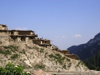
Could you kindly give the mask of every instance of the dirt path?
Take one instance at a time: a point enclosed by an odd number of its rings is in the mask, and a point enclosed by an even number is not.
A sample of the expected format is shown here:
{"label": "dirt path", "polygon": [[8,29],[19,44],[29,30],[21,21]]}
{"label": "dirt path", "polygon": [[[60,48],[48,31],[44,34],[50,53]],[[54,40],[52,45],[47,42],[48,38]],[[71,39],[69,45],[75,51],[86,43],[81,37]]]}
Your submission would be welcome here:
{"label": "dirt path", "polygon": [[96,72],[90,72],[92,71],[88,72],[49,72],[50,74],[55,75],[100,75],[100,72],[94,73]]}

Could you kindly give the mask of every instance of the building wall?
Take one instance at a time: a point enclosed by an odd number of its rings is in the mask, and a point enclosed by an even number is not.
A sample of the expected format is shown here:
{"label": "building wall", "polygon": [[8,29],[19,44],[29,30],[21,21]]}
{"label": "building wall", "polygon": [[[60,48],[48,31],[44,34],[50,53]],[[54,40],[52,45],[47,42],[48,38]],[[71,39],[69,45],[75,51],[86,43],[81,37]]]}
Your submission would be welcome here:
{"label": "building wall", "polygon": [[33,35],[34,33],[35,32],[30,32],[30,35]]}
{"label": "building wall", "polygon": [[29,41],[29,37],[25,37],[25,41],[28,42]]}
{"label": "building wall", "polygon": [[14,35],[18,35],[18,31],[14,31]]}
{"label": "building wall", "polygon": [[33,40],[33,43],[36,44],[41,44],[43,43],[39,40]]}
{"label": "building wall", "polygon": [[17,39],[17,37],[15,36],[11,36],[11,37],[15,42]]}
{"label": "building wall", "polygon": [[0,35],[7,36],[5,35],[9,35],[9,32],[5,31],[0,31]]}
{"label": "building wall", "polygon": [[21,41],[21,37],[17,37],[17,41]]}
{"label": "building wall", "polygon": [[33,40],[33,43],[38,44],[50,44],[50,41],[48,40],[42,40],[38,39],[40,40]]}
{"label": "building wall", "polygon": [[69,54],[71,53],[67,50],[63,50],[59,51],[59,52],[65,55],[68,54]]}
{"label": "building wall", "polygon": [[0,30],[7,30],[7,26],[3,25],[0,25]]}
{"label": "building wall", "polygon": [[72,59],[79,59],[79,57],[77,55],[73,54],[70,54],[66,55],[66,56]]}
{"label": "building wall", "polygon": [[18,31],[18,34],[21,35],[34,35],[34,32],[32,31]]}
{"label": "building wall", "polygon": [[46,40],[45,43],[50,44],[50,40]]}
{"label": "building wall", "polygon": [[21,35],[30,35],[33,34],[29,31],[19,31],[18,34]]}

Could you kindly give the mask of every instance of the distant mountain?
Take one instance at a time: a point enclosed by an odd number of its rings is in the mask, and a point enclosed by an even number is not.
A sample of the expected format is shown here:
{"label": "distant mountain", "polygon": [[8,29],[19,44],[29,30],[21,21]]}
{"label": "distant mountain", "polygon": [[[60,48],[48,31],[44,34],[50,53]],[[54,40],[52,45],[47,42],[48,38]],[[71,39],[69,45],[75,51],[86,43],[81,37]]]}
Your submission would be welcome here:
{"label": "distant mountain", "polygon": [[92,70],[96,70],[100,71],[100,52],[99,50],[96,54],[91,57],[84,60],[84,62],[88,67],[88,68]]}
{"label": "distant mountain", "polygon": [[94,38],[87,42],[87,43],[76,46],[68,47],[70,48],[66,49],[70,51],[70,53],[73,53],[79,56],[81,60],[82,59],[83,60],[91,57],[97,53],[99,50],[100,52],[100,33],[98,33]]}

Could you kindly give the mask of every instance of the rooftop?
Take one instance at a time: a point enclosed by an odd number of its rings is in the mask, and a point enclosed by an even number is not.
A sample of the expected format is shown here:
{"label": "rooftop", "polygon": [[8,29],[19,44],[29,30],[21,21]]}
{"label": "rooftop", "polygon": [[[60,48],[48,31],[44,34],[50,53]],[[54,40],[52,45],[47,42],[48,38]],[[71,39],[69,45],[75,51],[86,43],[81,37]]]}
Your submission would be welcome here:
{"label": "rooftop", "polygon": [[6,25],[2,24],[0,24],[0,26],[7,27]]}

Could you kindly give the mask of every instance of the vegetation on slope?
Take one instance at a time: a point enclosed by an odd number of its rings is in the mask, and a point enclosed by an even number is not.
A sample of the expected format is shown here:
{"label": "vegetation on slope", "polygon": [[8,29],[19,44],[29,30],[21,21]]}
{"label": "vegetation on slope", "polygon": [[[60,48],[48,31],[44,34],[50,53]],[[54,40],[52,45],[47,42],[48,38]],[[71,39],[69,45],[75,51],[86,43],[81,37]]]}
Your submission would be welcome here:
{"label": "vegetation on slope", "polygon": [[87,69],[84,65],[84,67],[80,64],[76,67],[75,67],[78,63],[79,61],[78,60],[74,60],[69,58],[58,52],[54,50],[49,49],[51,48],[46,48],[35,45],[29,46],[31,45],[26,46],[25,44],[21,43],[16,45],[15,44],[13,45],[4,46],[0,46],[0,56],[1,54],[0,60],[1,58],[0,63],[2,64],[0,64],[1,66],[5,66],[8,62],[12,62],[14,64],[19,64],[23,66],[25,70],[31,70],[36,69],[34,70],[41,69],[46,71],[50,71],[55,70],[55,71],[59,69],[62,70],[68,70],[72,69],[77,70],[82,70],[79,68],[84,68],[82,69],[87,70]]}
{"label": "vegetation on slope", "polygon": [[24,72],[24,68],[23,70],[22,66],[18,65],[16,66],[11,63],[9,63],[4,67],[0,67],[0,75],[30,75],[30,73],[26,72]]}
{"label": "vegetation on slope", "polygon": [[5,55],[5,56],[9,55],[13,52],[14,52],[18,51],[18,47],[17,46],[9,45],[10,46],[5,46],[0,49],[0,53]]}
{"label": "vegetation on slope", "polygon": [[99,52],[90,58],[89,58],[85,60],[84,61],[88,68],[92,70],[96,70],[100,71],[100,50]]}

